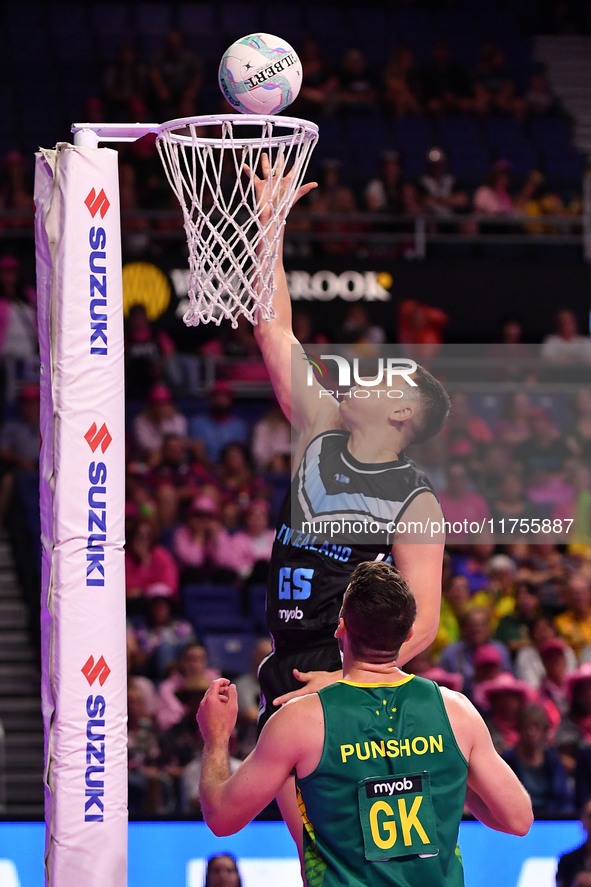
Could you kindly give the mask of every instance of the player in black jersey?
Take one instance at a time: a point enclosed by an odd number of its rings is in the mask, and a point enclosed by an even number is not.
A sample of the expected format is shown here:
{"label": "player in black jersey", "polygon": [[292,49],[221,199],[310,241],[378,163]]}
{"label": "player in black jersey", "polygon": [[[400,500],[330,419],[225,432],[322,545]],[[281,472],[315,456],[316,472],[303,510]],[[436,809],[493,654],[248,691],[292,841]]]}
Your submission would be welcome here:
{"label": "player in black jersey", "polygon": [[[261,727],[275,709],[294,696],[313,692],[342,677],[340,653],[334,635],[345,590],[355,566],[362,561],[380,560],[391,556],[417,598],[418,614],[413,638],[402,647],[398,663],[403,664],[434,641],[439,619],[444,538],[442,511],[426,476],[403,454],[406,447],[429,439],[442,429],[449,411],[449,398],[440,383],[419,366],[410,376],[397,376],[395,386],[404,396],[390,400],[386,384],[372,387],[370,397],[345,397],[341,402],[326,393],[315,378],[310,386],[304,352],[292,330],[290,298],[281,259],[276,267],[275,319],[259,322],[254,331],[281,407],[299,436],[295,454],[292,485],[281,510],[270,566],[267,600],[267,615],[275,651],[263,662],[259,674],[262,696]],[[324,531],[331,520],[345,520],[367,529],[350,531],[336,540]],[[265,201],[268,164],[263,156],[263,179],[254,178],[262,207]],[[299,815],[291,823],[285,796],[279,803],[292,832],[302,830]],[[418,523],[441,528],[433,536],[417,534]],[[395,526],[404,515],[405,533]],[[315,185],[300,188],[300,197]]]}

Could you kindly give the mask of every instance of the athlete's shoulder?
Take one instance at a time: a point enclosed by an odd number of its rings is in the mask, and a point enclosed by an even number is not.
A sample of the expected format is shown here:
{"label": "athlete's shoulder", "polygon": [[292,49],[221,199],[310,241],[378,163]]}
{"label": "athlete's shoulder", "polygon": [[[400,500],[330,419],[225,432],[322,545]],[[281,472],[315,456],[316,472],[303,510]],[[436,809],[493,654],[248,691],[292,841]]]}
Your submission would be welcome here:
{"label": "athlete's shoulder", "polygon": [[269,723],[276,719],[282,730],[290,731],[305,734],[313,723],[322,720],[322,705],[319,694],[315,692],[299,697],[295,697],[283,705],[280,710],[273,715]]}
{"label": "athlete's shoulder", "polygon": [[469,699],[465,695],[460,692],[452,690],[446,687],[440,686],[439,688],[445,709],[453,724],[453,718],[460,718],[465,722],[469,722],[473,720],[481,720],[477,710]]}
{"label": "athlete's shoulder", "polygon": [[293,731],[293,735],[300,730],[305,730],[306,726],[316,715],[321,714],[322,708],[318,693],[311,693],[304,696],[293,698],[281,706],[269,719],[263,729],[262,735],[286,733]]}
{"label": "athlete's shoulder", "polygon": [[320,432],[316,434],[309,440],[304,449],[302,462],[306,462],[312,459],[319,458],[323,460],[332,456],[338,457],[345,447],[350,435],[350,431],[339,429],[328,429]]}
{"label": "athlete's shoulder", "polygon": [[335,445],[341,445],[349,439],[351,433],[346,429],[334,428],[325,430],[317,434],[310,442],[311,444],[315,441],[320,441],[324,444],[331,443]]}
{"label": "athlete's shoulder", "polygon": [[399,456],[400,459],[405,465],[410,473],[416,478],[422,480],[431,490],[431,484],[427,475],[423,468],[418,465],[403,452]]}

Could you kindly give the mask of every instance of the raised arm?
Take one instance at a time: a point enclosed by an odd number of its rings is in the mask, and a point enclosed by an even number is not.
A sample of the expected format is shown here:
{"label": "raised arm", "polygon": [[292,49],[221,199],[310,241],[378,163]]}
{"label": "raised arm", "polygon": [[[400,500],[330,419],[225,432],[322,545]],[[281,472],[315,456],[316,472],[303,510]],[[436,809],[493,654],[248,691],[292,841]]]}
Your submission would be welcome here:
{"label": "raised arm", "polygon": [[[308,363],[305,358],[305,352],[293,333],[291,304],[283,262],[283,240],[282,236],[275,271],[276,290],[272,301],[276,316],[272,320],[266,321],[259,318],[254,333],[271,379],[276,396],[285,415],[299,434],[305,432],[313,427],[320,412],[338,412],[337,400],[323,394],[320,398],[321,387],[315,378],[311,387],[308,383]],[[252,175],[259,204],[259,216],[263,224],[270,216],[269,201],[271,197],[270,180],[270,168],[267,154],[261,156],[262,178],[247,169],[248,174]],[[300,187],[294,203],[316,187],[316,183],[309,183]],[[282,181],[289,182],[291,172],[284,176]]]}
{"label": "raised arm", "polygon": [[507,763],[499,756],[494,747],[487,727],[480,715],[466,697],[442,688],[442,693],[449,718],[458,744],[469,764],[466,802],[470,810],[482,823],[495,830],[521,836],[526,835],[533,821],[531,800],[527,792]]}
{"label": "raised arm", "polygon": [[[322,718],[321,705],[317,697],[307,697],[281,709],[265,725],[256,747],[235,773],[231,775],[229,765],[229,740],[236,720],[237,710],[236,688],[224,678],[212,682],[201,704],[198,715],[198,723],[205,742],[200,780],[200,802],[205,820],[212,831],[219,836],[234,834],[247,824],[275,798],[295,767],[300,767],[310,753],[309,733],[315,722]],[[295,705],[302,711],[294,714]]]}

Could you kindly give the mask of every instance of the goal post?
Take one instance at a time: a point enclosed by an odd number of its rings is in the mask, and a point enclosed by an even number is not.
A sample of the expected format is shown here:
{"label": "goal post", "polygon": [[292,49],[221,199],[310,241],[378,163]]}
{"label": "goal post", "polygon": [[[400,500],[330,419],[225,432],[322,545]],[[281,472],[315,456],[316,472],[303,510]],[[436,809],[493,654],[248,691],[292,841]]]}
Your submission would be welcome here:
{"label": "goal post", "polygon": [[[127,880],[127,714],[124,532],[125,498],[124,351],[121,246],[117,151],[98,147],[100,142],[129,142],[153,133],[169,181],[179,201],[188,240],[192,306],[184,320],[191,325],[246,317],[254,323],[273,318],[274,270],[287,215],[299,192],[319,131],[315,124],[294,118],[256,115],[223,115],[186,118],[161,124],[73,124],[74,144],[64,143],[36,155],[35,192],[35,228],[41,377],[41,416],[40,494],[42,549],[42,703],[45,739],[46,887],[125,887]],[[256,192],[254,172],[267,167],[263,192]],[[223,180],[229,171],[230,189]]]}
{"label": "goal post", "polygon": [[45,739],[46,883],[50,887],[105,887],[124,887],[127,882],[127,736],[124,535],[124,389],[122,279],[117,153],[109,148],[83,147],[64,144],[37,154],[35,181],[38,318],[41,371],[41,416],[40,495],[42,538],[42,701]]}

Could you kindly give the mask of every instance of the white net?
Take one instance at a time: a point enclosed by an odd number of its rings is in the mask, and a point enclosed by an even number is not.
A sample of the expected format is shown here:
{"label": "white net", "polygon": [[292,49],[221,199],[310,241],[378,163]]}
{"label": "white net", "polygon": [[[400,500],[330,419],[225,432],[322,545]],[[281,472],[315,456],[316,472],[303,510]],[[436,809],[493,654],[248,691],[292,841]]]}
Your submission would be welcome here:
{"label": "white net", "polygon": [[[319,130],[314,124],[292,118],[225,115],[167,123],[158,136],[157,145],[169,181],[181,205],[189,250],[189,308],[183,320],[189,326],[229,319],[234,329],[241,314],[255,325],[259,318],[268,320],[274,317],[272,302],[275,289],[274,271],[286,218],[301,185]],[[268,177],[263,177],[264,155],[269,158]],[[255,177],[249,170],[267,183],[257,189]]]}

